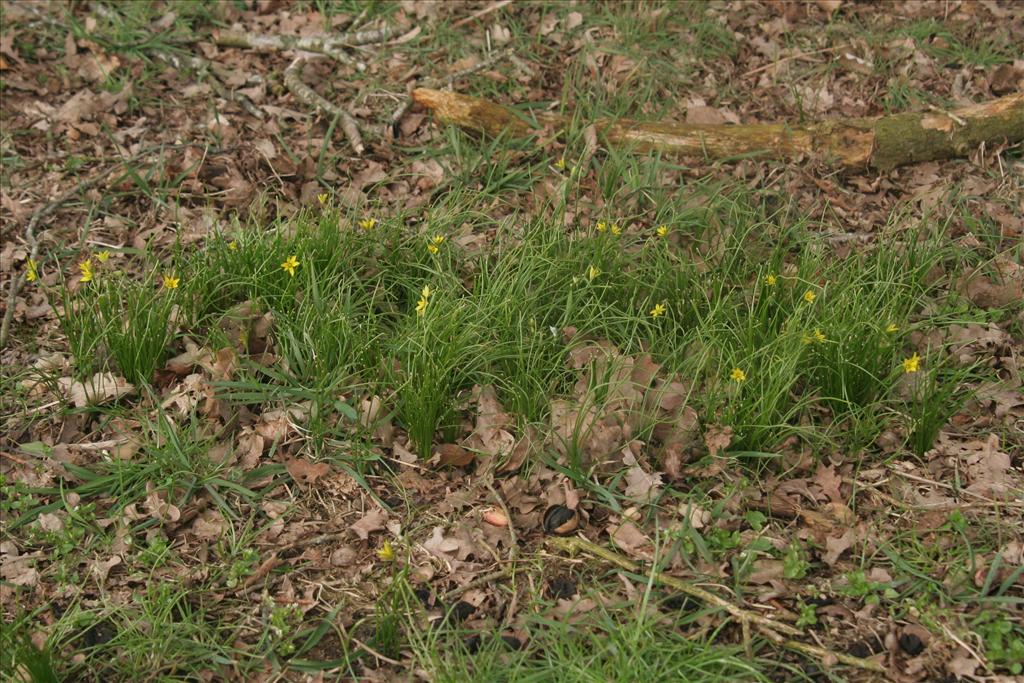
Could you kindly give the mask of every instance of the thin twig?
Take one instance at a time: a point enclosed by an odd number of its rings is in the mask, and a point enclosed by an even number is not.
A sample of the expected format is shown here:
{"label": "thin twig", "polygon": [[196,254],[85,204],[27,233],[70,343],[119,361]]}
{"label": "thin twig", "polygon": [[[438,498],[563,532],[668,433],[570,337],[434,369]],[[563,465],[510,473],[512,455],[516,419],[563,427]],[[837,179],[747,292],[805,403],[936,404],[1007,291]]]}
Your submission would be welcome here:
{"label": "thin twig", "polygon": [[365,148],[354,117],[346,110],[332,103],[321,96],[303,82],[300,75],[303,66],[307,60],[306,55],[298,55],[286,69],[284,73],[284,81],[289,90],[301,101],[309,106],[320,109],[325,112],[340,119],[342,130],[357,155],[361,155]]}
{"label": "thin twig", "polygon": [[[833,658],[848,665],[867,670],[879,672],[883,671],[882,665],[874,661],[833,652],[819,647],[787,639],[782,634],[793,636],[804,635],[799,629],[786,623],[775,621],[759,614],[742,608],[702,588],[690,584],[676,577],[652,570],[650,574],[653,581],[663,584],[706,603],[719,607],[733,616],[742,624],[749,623],[758,627],[761,632],[782,646],[827,660]],[[631,560],[608,549],[581,538],[549,538],[546,542],[551,546],[564,552],[584,552],[605,560],[629,572],[639,572],[639,566]]]}
{"label": "thin twig", "polygon": [[801,52],[783,57],[763,66],[748,71],[740,76],[743,78],[756,74],[791,60],[805,58],[809,56],[846,49],[846,45],[839,45],[806,52]]}
{"label": "thin twig", "polygon": [[356,644],[360,648],[377,658],[393,665],[401,666],[402,662],[396,660],[388,657],[380,653],[353,636],[349,636],[350,641]]}
{"label": "thin twig", "polygon": [[491,4],[452,24],[452,28],[458,28],[511,4],[514,0],[499,0]]}
{"label": "thin twig", "polygon": [[477,577],[463,585],[455,588],[444,594],[443,599],[446,603],[454,599],[475,588],[489,584],[496,580],[504,577],[511,573],[513,567],[506,567],[506,568],[488,573]]}

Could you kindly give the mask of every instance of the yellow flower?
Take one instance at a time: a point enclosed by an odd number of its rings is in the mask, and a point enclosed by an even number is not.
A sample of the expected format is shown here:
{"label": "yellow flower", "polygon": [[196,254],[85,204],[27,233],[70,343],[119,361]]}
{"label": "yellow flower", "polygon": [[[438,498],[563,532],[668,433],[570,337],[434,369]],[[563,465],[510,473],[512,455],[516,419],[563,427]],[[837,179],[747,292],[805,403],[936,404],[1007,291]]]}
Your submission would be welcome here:
{"label": "yellow flower", "polygon": [[827,340],[826,336],[816,327],[811,335],[804,335],[802,339],[803,343],[807,344],[820,343],[818,344],[825,343]]}
{"label": "yellow flower", "polygon": [[428,299],[432,296],[433,292],[429,286],[430,285],[425,285],[421,291],[421,297],[424,299]]}
{"label": "yellow flower", "polygon": [[105,250],[100,252],[96,256],[97,260],[102,264],[106,263],[110,256],[110,251]]}
{"label": "yellow flower", "polygon": [[178,288],[180,282],[180,278],[176,277],[172,274],[164,275],[162,279],[164,288],[169,289],[174,289]]}
{"label": "yellow flower", "polygon": [[418,300],[415,311],[419,316],[424,314],[429,303],[428,299],[426,297],[422,297]]}
{"label": "yellow flower", "polygon": [[445,235],[440,234],[436,234],[430,240],[432,244],[439,245],[443,243],[446,239]]}
{"label": "yellow flower", "polygon": [[81,282],[87,283],[93,280],[93,272],[91,259],[87,259],[78,264],[78,267],[81,273]]}
{"label": "yellow flower", "polygon": [[289,276],[294,277],[296,268],[301,264],[297,259],[296,255],[290,255],[285,261],[281,263],[281,268],[287,272]]}
{"label": "yellow flower", "polygon": [[324,193],[317,195],[318,202],[323,206],[326,202],[328,198],[328,194]]}
{"label": "yellow flower", "polygon": [[438,254],[440,245],[447,239],[444,235],[438,234],[432,237],[427,247],[428,251],[432,254]]}
{"label": "yellow flower", "polygon": [[389,540],[385,540],[384,544],[376,551],[376,553],[379,559],[384,562],[392,562],[395,558],[395,552]]}
{"label": "yellow flower", "polygon": [[902,365],[903,368],[906,373],[913,373],[919,371],[920,359],[919,355],[915,352],[911,357],[903,360]]}
{"label": "yellow flower", "polygon": [[602,233],[606,231],[607,230],[607,226],[605,222],[601,221],[599,221],[596,225],[596,231],[600,233]]}
{"label": "yellow flower", "polygon": [[566,167],[566,163],[564,157],[562,157],[557,160],[554,164],[556,168],[560,170],[564,170]]}
{"label": "yellow flower", "polygon": [[892,333],[896,333],[899,329],[899,328],[895,323],[891,323],[886,327],[886,332],[892,334]]}
{"label": "yellow flower", "polygon": [[28,259],[27,263],[26,282],[35,282],[38,278],[38,266],[35,260],[31,259]]}
{"label": "yellow flower", "polygon": [[658,317],[665,314],[667,309],[665,305],[661,303],[657,303],[650,311],[650,315],[654,318]]}
{"label": "yellow flower", "polygon": [[610,228],[610,230],[611,234],[617,236],[621,234],[621,228],[616,224],[612,224]]}
{"label": "yellow flower", "polygon": [[668,235],[669,231],[668,226],[664,225],[659,225],[656,230],[656,235],[660,238],[664,238]]}
{"label": "yellow flower", "polygon": [[777,276],[770,273],[764,277],[764,281],[765,285],[771,287],[776,285],[777,281]]}
{"label": "yellow flower", "polygon": [[439,251],[439,247],[432,243],[427,245],[427,249],[429,253],[433,254],[437,254]]}
{"label": "yellow flower", "polygon": [[805,302],[809,303],[813,303],[816,298],[816,294],[811,290],[807,290],[802,297]]}
{"label": "yellow flower", "polygon": [[587,276],[588,280],[593,280],[600,275],[601,272],[599,268],[593,265],[589,265],[587,272]]}
{"label": "yellow flower", "polygon": [[744,382],[747,378],[746,373],[741,369],[735,366],[730,373],[730,378],[734,381],[738,383]]}
{"label": "yellow flower", "polygon": [[232,241],[228,243],[228,249],[231,251],[237,251],[238,247],[237,241],[232,240]]}
{"label": "yellow flower", "polygon": [[377,220],[373,218],[364,218],[358,222],[359,227],[361,227],[364,231],[368,231],[374,228],[377,224]]}

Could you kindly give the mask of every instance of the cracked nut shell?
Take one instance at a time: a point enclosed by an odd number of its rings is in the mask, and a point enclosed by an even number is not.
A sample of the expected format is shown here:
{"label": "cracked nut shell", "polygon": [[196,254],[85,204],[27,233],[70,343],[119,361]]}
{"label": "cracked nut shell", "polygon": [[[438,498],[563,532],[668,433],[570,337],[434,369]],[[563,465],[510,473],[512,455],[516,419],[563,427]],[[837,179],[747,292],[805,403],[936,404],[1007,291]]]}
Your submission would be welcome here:
{"label": "cracked nut shell", "polygon": [[543,519],[543,526],[546,533],[562,536],[570,534],[578,528],[578,516],[576,512],[562,505],[552,505],[545,511]]}

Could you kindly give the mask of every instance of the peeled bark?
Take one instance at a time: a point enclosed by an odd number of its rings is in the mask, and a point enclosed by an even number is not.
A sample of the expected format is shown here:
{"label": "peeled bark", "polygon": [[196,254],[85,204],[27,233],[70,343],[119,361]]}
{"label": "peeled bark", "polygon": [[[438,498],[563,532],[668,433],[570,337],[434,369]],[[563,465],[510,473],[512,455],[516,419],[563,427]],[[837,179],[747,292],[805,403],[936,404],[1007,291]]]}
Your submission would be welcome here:
{"label": "peeled bark", "polygon": [[[992,146],[1024,140],[1024,93],[1016,93],[999,99],[946,112],[906,113],[882,117],[847,118],[797,125],[781,123],[732,125],[690,124],[601,119],[593,123],[607,145],[632,147],[640,151],[658,150],[719,159],[757,154],[786,159],[810,156],[819,157],[845,168],[888,170],[902,165],[932,160],[965,156],[982,143]],[[568,118],[554,114],[542,114],[529,121],[512,109],[481,99],[444,91],[421,88],[413,91],[413,100],[433,112],[440,121],[493,136],[504,133],[517,137],[529,136],[537,127],[565,127]]]}

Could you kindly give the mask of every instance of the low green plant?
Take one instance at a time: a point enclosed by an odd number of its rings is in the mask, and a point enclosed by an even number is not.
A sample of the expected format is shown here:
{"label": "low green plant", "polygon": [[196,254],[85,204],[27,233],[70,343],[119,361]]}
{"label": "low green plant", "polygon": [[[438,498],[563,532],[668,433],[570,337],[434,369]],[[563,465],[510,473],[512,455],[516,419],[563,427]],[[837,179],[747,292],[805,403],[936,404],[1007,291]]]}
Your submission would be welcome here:
{"label": "low green plant", "polygon": [[176,292],[181,278],[171,274],[159,275],[154,270],[142,281],[132,280],[117,272],[97,284],[100,289],[96,304],[102,327],[102,341],[123,377],[133,384],[146,385],[152,381],[155,371],[167,356],[174,336],[175,323],[172,318],[177,301]]}

